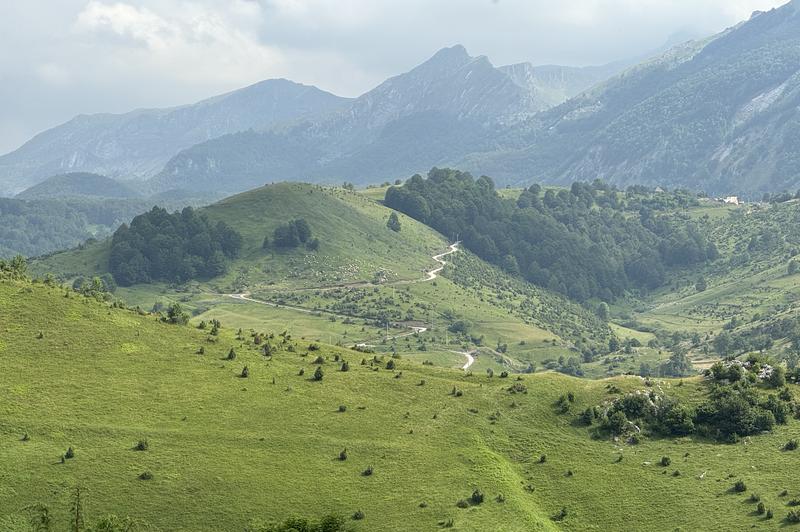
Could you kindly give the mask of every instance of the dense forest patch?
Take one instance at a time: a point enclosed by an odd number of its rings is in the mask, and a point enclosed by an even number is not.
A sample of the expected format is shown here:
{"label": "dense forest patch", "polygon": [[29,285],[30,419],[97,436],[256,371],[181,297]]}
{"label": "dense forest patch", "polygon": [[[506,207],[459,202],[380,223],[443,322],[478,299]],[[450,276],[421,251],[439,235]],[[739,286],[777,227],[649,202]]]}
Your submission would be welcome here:
{"label": "dense forest patch", "polygon": [[451,169],[432,169],[427,179],[415,174],[403,187],[390,187],[386,193],[386,205],[426,223],[446,235],[462,240],[465,246],[482,258],[534,283],[569,296],[580,302],[594,297],[611,302],[629,289],[654,289],[664,284],[668,268],[702,263],[717,256],[716,248],[709,243],[694,221],[675,215],[666,215],[659,211],[675,204],[696,202],[696,198],[679,193],[643,199],[638,189],[622,192],[600,181],[591,184],[575,183],[570,190],[543,190],[537,184],[526,189],[516,201],[499,196],[491,179],[485,176],[475,179],[470,174]]}
{"label": "dense forest patch", "polygon": [[134,218],[130,225],[122,225],[114,234],[112,241],[109,267],[117,283],[124,286],[155,281],[184,282],[198,277],[210,278],[224,273],[227,269],[229,260],[236,257],[242,245],[242,236],[221,220],[214,225],[205,215],[197,214],[190,206],[170,215],[164,208],[155,207],[150,211]]}

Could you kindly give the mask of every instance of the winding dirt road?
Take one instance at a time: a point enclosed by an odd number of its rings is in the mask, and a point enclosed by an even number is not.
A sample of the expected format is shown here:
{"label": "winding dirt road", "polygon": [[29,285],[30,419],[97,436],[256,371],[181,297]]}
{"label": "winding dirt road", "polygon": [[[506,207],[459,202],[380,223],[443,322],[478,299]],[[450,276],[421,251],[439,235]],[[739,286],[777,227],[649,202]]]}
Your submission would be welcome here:
{"label": "winding dirt road", "polygon": [[458,246],[460,242],[455,242],[449,246],[449,250],[441,254],[433,256],[432,259],[440,264],[441,266],[426,273],[426,277],[420,280],[420,282],[425,282],[435,280],[438,276],[439,273],[443,270],[447,263],[443,258],[454,253],[458,252]]}
{"label": "winding dirt road", "polygon": [[[248,292],[241,293],[225,294],[223,296],[241,301],[245,301],[277,308],[282,308],[296,311],[308,314],[325,314],[339,318],[362,318],[357,316],[339,314],[324,310],[307,308],[276,303],[260,300],[252,298]],[[435,280],[443,270],[448,263],[443,258],[458,252],[458,246],[460,242],[455,242],[449,246],[447,252],[432,256],[433,260],[441,265],[440,266],[427,272],[424,277],[415,281],[400,281],[390,284],[412,284],[424,282],[429,282]],[[387,337],[387,339],[396,339],[426,332],[428,327],[409,327],[410,331],[402,334],[391,337]],[[470,352],[452,351],[451,352],[465,356],[466,362],[462,368],[465,371],[469,369],[475,361],[474,355],[475,351]],[[312,290],[315,288],[305,288],[301,290]]]}

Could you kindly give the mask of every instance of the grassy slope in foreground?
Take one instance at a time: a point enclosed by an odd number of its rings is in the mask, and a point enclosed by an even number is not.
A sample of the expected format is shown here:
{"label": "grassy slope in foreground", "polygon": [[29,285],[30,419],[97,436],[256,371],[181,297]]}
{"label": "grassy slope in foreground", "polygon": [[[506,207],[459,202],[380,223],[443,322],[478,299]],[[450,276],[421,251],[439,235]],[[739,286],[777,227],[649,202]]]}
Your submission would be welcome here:
{"label": "grassy slope in foreground", "polygon": [[[558,526],[575,530],[724,530],[777,527],[789,500],[799,496],[794,481],[795,453],[780,451],[783,442],[800,434],[797,421],[738,445],[720,445],[681,439],[647,440],[632,448],[606,440],[592,440],[576,420],[579,411],[608,399],[607,381],[578,380],[550,373],[519,377],[529,393],[510,394],[506,389],[516,381],[428,368],[399,359],[395,371],[359,365],[362,355],[322,345],[325,375],[321,383],[309,380],[317,351],[305,357],[306,345],[298,342],[295,352],[279,350],[270,362],[225,328],[217,343],[209,343],[201,330],[167,324],[74,295],[65,298],[63,289],[0,281],[0,356],[5,370],[0,374],[0,465],[0,505],[0,515],[10,515],[37,501],[51,506],[56,522],[65,523],[71,486],[84,486],[86,510],[92,519],[108,513],[137,517],[166,530],[241,530],[250,518],[280,519],[289,515],[318,516],[331,511],[349,515],[361,508],[367,518],[352,523],[357,531],[428,530],[451,518],[457,530],[548,530],[557,527],[548,517],[566,506],[569,515]],[[698,380],[689,380],[679,388],[673,380],[655,382],[670,393],[695,398],[702,393]],[[758,493],[777,518],[770,522],[752,513],[755,505],[746,501],[750,493]],[[556,414],[553,404],[567,390],[577,396],[570,415]],[[483,504],[460,510],[455,503],[477,488],[487,495]],[[643,388],[640,378],[613,380],[623,391]],[[748,494],[732,494],[728,490],[738,477],[747,482]],[[333,355],[342,354],[351,364],[349,372],[337,371]],[[131,448],[141,438],[149,440],[150,450],[138,453]],[[61,465],[58,458],[71,445],[77,456]],[[222,360],[232,345],[239,354],[234,362]],[[669,468],[656,465],[662,456],[673,457]],[[251,371],[248,379],[237,377],[245,364]],[[349,452],[346,462],[335,459],[344,447]],[[152,472],[153,480],[137,479],[144,470]],[[360,473],[371,464],[375,473],[367,478]],[[449,395],[454,386],[464,393],[459,397]]]}

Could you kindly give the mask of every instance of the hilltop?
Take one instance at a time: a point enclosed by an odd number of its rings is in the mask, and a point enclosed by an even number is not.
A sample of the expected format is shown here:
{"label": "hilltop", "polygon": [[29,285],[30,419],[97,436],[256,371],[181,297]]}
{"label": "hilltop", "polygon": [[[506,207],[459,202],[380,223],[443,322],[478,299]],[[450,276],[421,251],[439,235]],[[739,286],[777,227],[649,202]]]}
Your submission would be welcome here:
{"label": "hilltop", "polygon": [[15,198],[28,200],[35,199],[93,198],[129,198],[140,197],[140,194],[128,186],[122,183],[101,175],[86,173],[70,173],[53,176],[19,193]]}

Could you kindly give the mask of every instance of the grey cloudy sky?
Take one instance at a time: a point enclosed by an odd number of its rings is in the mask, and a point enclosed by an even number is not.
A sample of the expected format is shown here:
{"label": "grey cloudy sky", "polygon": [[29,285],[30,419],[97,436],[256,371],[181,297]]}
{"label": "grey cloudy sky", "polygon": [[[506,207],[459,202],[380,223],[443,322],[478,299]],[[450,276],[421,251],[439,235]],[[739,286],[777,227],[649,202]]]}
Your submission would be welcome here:
{"label": "grey cloudy sky", "polygon": [[60,123],[79,113],[122,112],[139,107],[158,107],[188,103],[268,78],[284,77],[348,96],[359,95],[389,76],[410,69],[444,46],[463,43],[472,55],[486,55],[497,65],[523,61],[575,65],[597,64],[635,56],[659,46],[678,31],[709,35],[749,17],[751,12],[779,6],[786,0],[0,0],[0,154],[14,149],[36,133]]}

